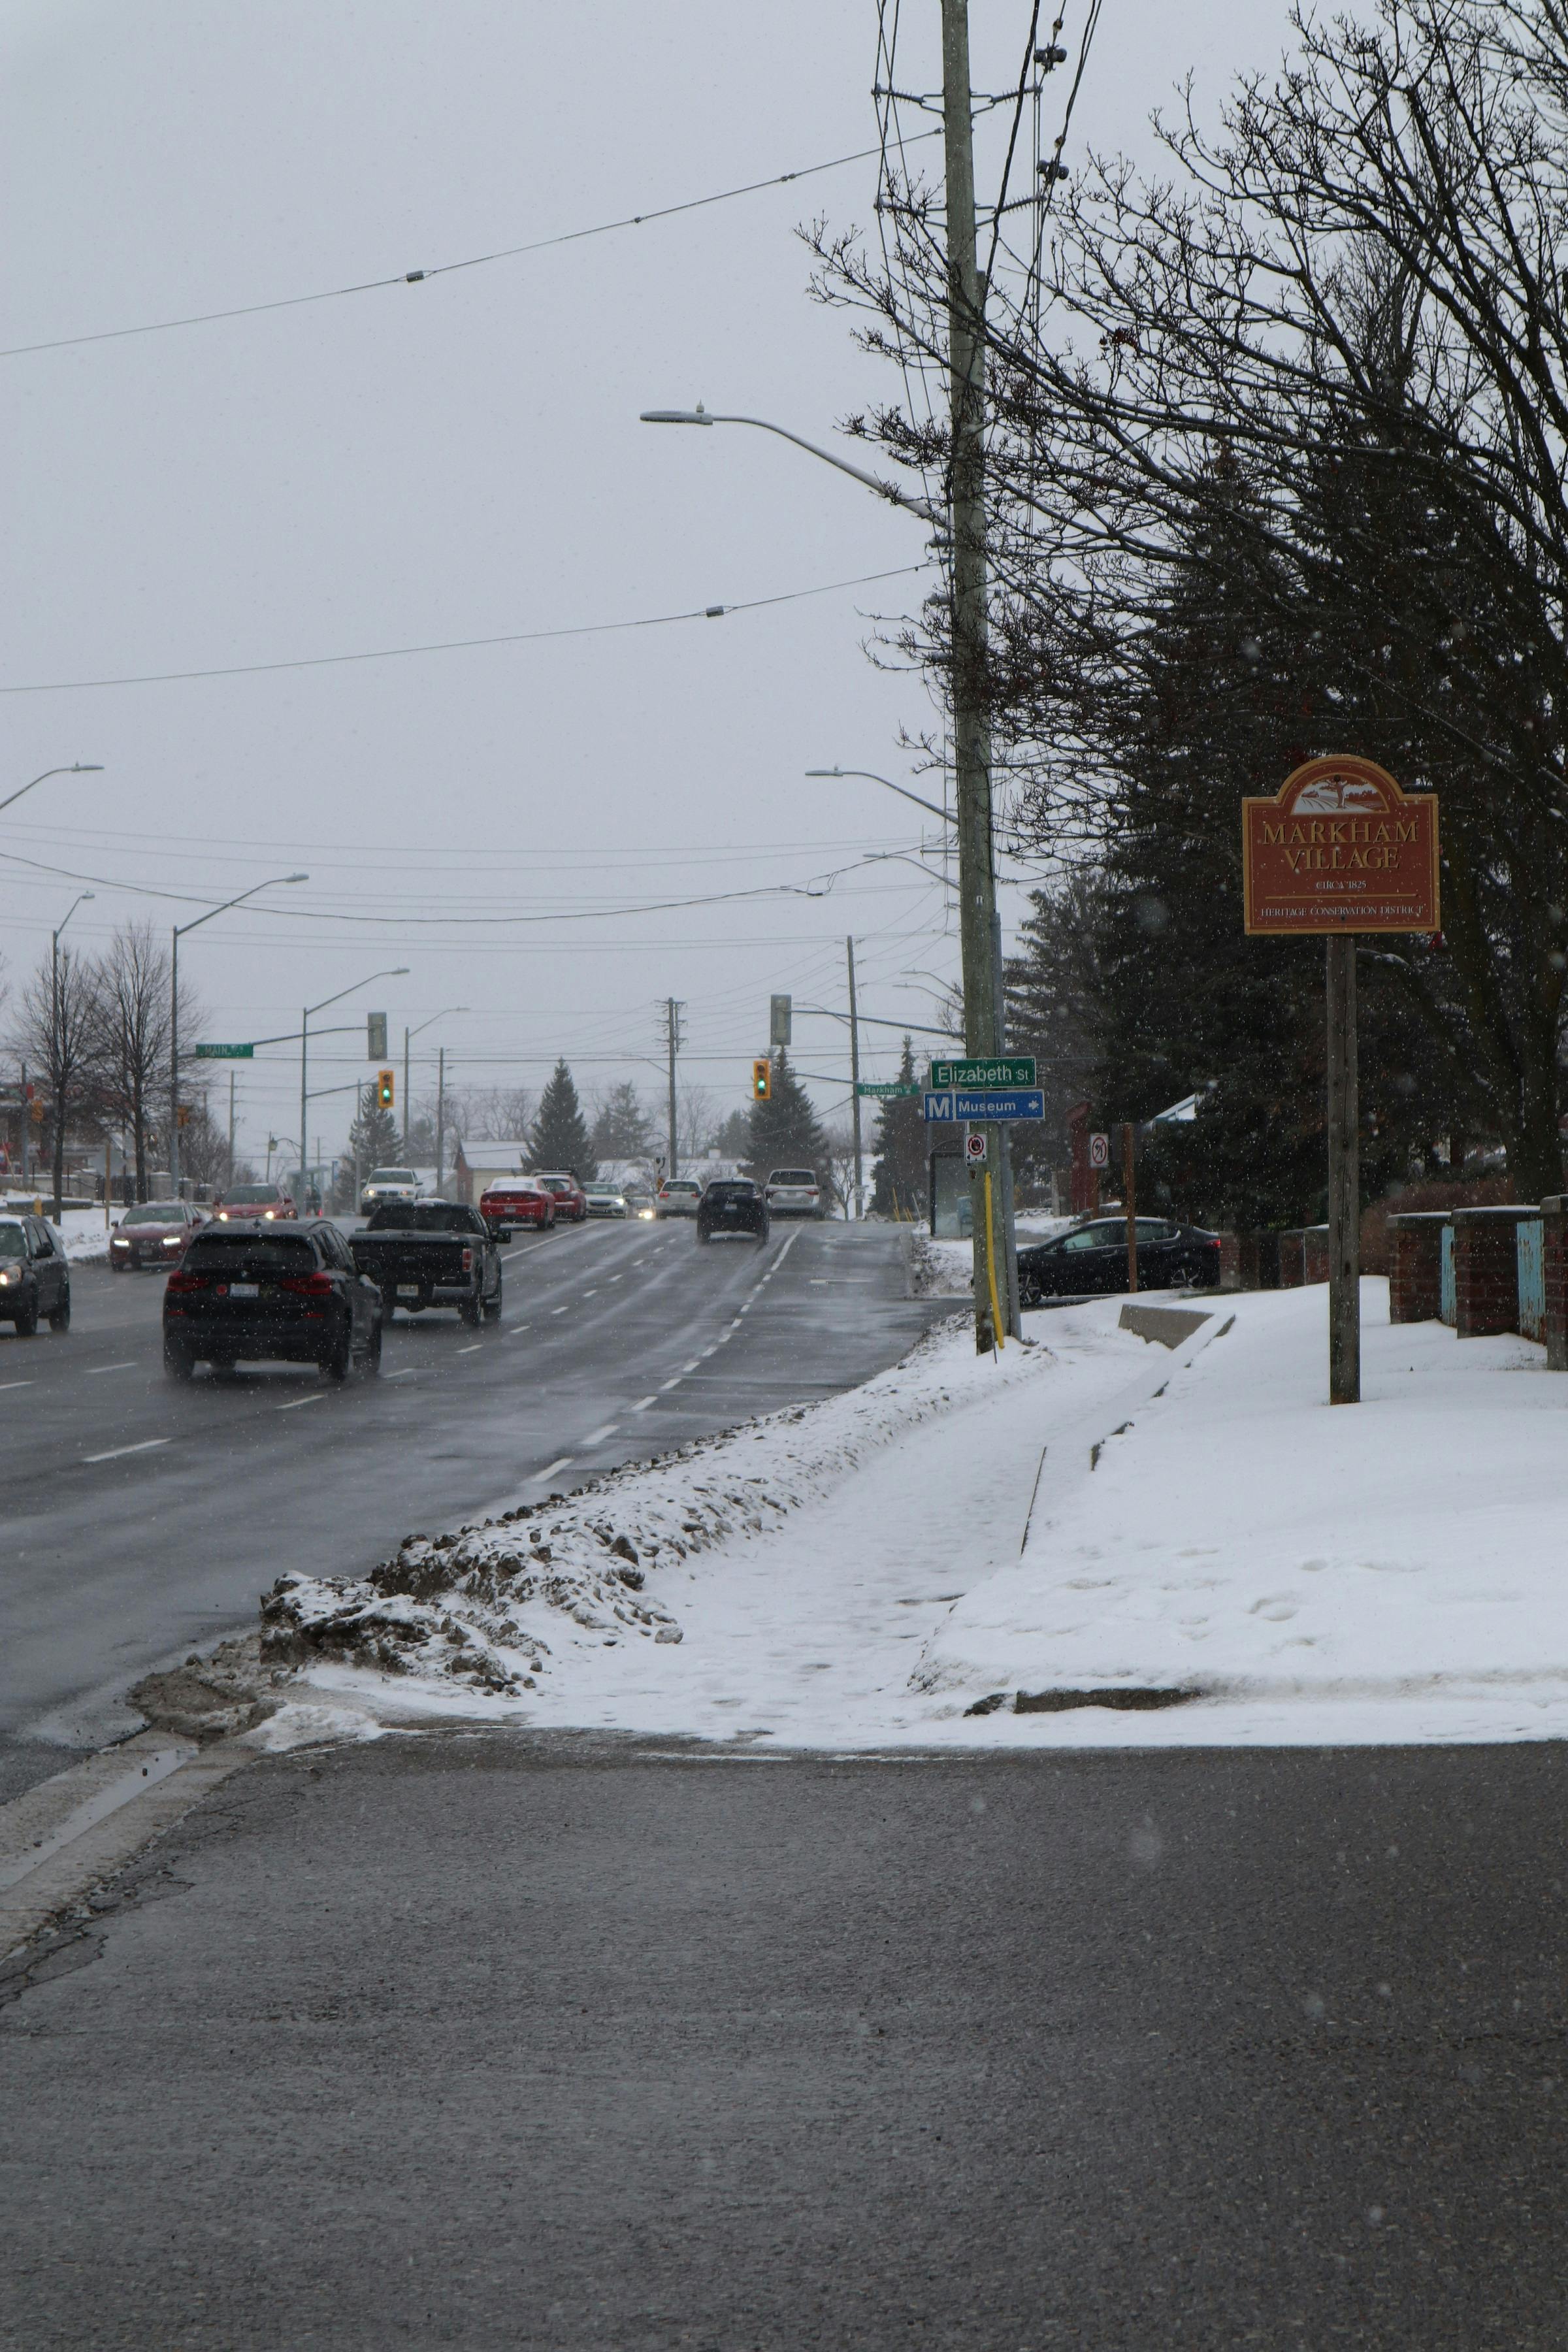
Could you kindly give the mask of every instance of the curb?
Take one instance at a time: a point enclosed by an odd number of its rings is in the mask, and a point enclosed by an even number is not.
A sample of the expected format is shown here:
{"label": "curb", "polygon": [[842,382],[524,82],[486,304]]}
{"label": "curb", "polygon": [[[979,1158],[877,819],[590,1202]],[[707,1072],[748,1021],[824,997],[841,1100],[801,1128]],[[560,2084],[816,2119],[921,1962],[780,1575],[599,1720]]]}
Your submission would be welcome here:
{"label": "curb", "polygon": [[9,1957],[63,1910],[80,1900],[239,1769],[258,1759],[260,1749],[226,1740],[204,1748],[150,1730],[81,1761],[0,1808],[0,1957]]}

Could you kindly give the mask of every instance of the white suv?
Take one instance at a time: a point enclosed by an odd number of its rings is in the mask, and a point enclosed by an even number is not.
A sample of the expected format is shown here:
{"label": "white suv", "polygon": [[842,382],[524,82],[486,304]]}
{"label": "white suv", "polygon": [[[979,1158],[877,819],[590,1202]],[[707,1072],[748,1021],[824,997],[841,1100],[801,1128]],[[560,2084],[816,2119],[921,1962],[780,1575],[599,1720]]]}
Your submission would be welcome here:
{"label": "white suv", "polygon": [[815,1172],[808,1169],[781,1169],[771,1171],[764,1188],[764,1195],[772,1215],[803,1215],[820,1219],[825,1213],[821,1192]]}
{"label": "white suv", "polygon": [[412,1202],[419,1198],[422,1191],[416,1171],[410,1169],[383,1168],[371,1171],[361,1187],[360,1213],[367,1215],[378,1203],[385,1202]]}

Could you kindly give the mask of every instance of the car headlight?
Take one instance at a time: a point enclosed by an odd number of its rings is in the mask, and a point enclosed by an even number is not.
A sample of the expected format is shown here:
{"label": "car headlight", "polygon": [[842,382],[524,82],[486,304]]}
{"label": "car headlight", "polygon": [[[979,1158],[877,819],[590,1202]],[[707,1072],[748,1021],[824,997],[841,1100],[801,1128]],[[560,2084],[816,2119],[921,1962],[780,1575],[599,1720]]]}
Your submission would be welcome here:
{"label": "car headlight", "polygon": [[21,1277],[18,1269],[7,1266],[0,1269],[0,1286],[9,1286],[18,1282]]}

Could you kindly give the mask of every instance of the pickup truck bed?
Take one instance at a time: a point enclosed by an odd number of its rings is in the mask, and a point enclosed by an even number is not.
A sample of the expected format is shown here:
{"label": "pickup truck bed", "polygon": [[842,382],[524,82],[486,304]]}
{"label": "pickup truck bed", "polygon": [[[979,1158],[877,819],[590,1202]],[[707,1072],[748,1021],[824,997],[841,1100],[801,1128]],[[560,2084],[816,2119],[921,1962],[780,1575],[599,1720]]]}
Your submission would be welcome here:
{"label": "pickup truck bed", "polygon": [[477,1212],[459,1203],[424,1202],[416,1203],[387,1203],[374,1211],[368,1226],[347,1236],[357,1269],[379,1286],[388,1319],[399,1305],[413,1313],[434,1307],[456,1308],[472,1325],[500,1313],[502,1289],[500,1255]]}

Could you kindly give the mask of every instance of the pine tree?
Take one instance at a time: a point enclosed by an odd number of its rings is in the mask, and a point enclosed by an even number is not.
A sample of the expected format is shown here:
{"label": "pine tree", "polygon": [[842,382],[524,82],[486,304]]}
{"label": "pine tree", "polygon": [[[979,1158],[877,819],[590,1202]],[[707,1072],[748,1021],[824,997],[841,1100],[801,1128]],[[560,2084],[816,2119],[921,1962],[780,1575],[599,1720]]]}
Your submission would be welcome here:
{"label": "pine tree", "polygon": [[751,1135],[750,1112],[747,1108],[736,1108],[729,1113],[714,1133],[713,1145],[721,1157],[738,1161],[744,1161],[749,1157]]}
{"label": "pine tree", "polygon": [[590,1134],[569,1067],[563,1059],[559,1060],[541,1097],[539,1110],[530,1133],[530,1152],[534,1165],[541,1170],[571,1171],[584,1184],[595,1179],[597,1167]]}
{"label": "pine tree", "polygon": [[826,1159],[826,1141],[807,1095],[789,1067],[787,1054],[781,1050],[773,1058],[770,1100],[753,1103],[749,1119],[749,1160],[763,1180],[775,1168],[795,1167],[819,1169]]}
{"label": "pine tree", "polygon": [[349,1131],[350,1150],[362,1174],[375,1167],[399,1164],[401,1159],[402,1140],[398,1121],[393,1113],[379,1107],[374,1084],[362,1088],[358,1113]]}
{"label": "pine tree", "polygon": [[[874,1148],[872,1213],[907,1219],[924,1215],[929,1184],[927,1137],[920,1097],[886,1097],[881,1104]],[[916,1072],[910,1036],[905,1034],[898,1076],[902,1083],[914,1083]]]}
{"label": "pine tree", "polygon": [[655,1147],[651,1118],[632,1081],[614,1086],[598,1108],[593,1129],[592,1147],[599,1160],[641,1160]]}

